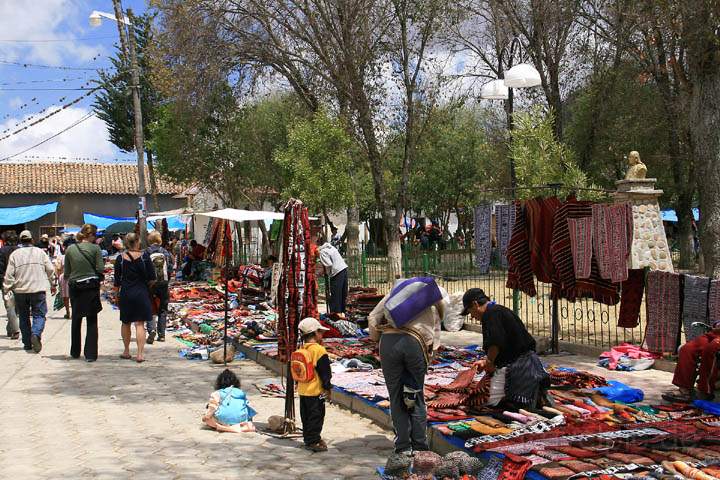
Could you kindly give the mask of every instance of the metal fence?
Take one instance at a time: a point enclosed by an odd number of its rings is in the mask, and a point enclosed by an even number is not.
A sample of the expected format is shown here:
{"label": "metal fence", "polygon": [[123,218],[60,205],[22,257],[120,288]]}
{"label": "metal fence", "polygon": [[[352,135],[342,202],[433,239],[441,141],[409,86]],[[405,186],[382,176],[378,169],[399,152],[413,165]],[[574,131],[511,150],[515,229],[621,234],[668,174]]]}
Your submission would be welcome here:
{"label": "metal fence", "polygon": [[[563,299],[553,303],[550,297],[551,284],[537,283],[537,296],[531,297],[506,287],[507,272],[500,265],[498,252],[494,252],[493,260],[489,274],[481,275],[475,265],[474,250],[466,249],[436,250],[426,251],[413,246],[403,249],[402,272],[392,272],[386,256],[368,255],[363,247],[361,255],[348,259],[351,285],[375,287],[382,293],[388,292],[395,277],[432,276],[450,294],[461,294],[473,287],[481,288],[495,301],[515,310],[534,336],[551,338],[553,331],[553,313],[556,315],[556,337],[558,341],[601,348],[607,348],[625,342],[638,344],[642,342],[645,323],[645,307],[641,308],[640,325],[632,329],[618,327],[619,305],[611,306],[601,304],[590,299],[584,299],[573,303]],[[466,323],[475,322],[468,317]]]}

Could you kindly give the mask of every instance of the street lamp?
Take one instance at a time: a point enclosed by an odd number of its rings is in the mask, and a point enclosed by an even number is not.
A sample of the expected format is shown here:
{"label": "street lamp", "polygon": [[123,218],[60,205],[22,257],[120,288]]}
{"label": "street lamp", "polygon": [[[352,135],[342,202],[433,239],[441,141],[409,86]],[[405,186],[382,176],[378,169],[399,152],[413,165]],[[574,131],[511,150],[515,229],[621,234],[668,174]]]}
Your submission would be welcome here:
{"label": "street lamp", "polygon": [[[505,100],[507,131],[512,132],[514,126],[513,119],[513,105],[514,95],[513,88],[528,88],[537,86],[541,84],[540,74],[535,67],[527,63],[520,63],[513,66],[513,60],[516,53],[522,60],[521,43],[517,36],[512,41],[501,49],[498,61],[498,78],[482,86],[480,98],[484,99]],[[510,171],[511,187],[514,195],[517,183],[514,160],[510,156]]]}
{"label": "street lamp", "polygon": [[134,142],[137,155],[138,181],[138,195],[139,199],[138,214],[138,219],[140,234],[140,240],[142,247],[146,246],[147,227],[146,220],[146,193],[144,147],[144,142],[140,96],[140,83],[135,40],[133,29],[133,16],[131,8],[127,10],[127,16],[122,14],[122,8],[120,0],[113,0],[115,15],[99,11],[93,11],[89,16],[89,22],[92,27],[100,27],[104,18],[117,22],[123,56],[125,61],[129,58],[132,85],[131,86],[133,99],[135,135]]}

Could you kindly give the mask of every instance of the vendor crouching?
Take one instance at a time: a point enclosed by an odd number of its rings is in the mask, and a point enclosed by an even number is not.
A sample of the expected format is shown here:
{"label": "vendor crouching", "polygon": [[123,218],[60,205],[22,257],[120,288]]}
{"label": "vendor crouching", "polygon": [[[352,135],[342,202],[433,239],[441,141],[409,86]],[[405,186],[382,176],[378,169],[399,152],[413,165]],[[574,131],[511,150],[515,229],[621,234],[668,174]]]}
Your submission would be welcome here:
{"label": "vendor crouching", "polygon": [[540,404],[544,396],[544,390],[549,387],[549,377],[535,351],[536,345],[534,338],[530,335],[519,317],[511,310],[490,300],[481,288],[468,289],[463,298],[463,316],[470,314],[472,318],[482,321],[483,348],[488,357],[478,363],[491,377],[489,406],[496,406],[502,401],[526,407],[534,408]]}

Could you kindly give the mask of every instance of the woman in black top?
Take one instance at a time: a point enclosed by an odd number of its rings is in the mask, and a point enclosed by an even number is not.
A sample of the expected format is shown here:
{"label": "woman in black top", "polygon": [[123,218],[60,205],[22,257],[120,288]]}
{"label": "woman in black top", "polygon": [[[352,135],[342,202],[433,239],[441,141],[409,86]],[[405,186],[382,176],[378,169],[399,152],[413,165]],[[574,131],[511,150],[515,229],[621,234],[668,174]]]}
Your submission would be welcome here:
{"label": "woman in black top", "polygon": [[129,233],[125,238],[126,251],[115,260],[115,287],[119,288],[118,301],[122,326],[121,330],[124,346],[124,351],[120,358],[130,359],[131,324],[135,324],[137,347],[136,361],[140,363],[144,362],[145,330],[145,324],[151,320],[152,310],[150,296],[149,283],[156,280],[155,270],[148,254],[141,251],[139,237],[134,233]]}

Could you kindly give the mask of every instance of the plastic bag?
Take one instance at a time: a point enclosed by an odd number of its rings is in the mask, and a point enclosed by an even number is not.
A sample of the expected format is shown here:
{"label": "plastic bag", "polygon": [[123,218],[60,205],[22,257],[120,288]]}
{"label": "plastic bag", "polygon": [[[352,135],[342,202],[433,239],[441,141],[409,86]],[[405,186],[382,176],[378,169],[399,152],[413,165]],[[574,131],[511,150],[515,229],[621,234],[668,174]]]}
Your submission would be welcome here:
{"label": "plastic bag", "polygon": [[456,293],[445,298],[449,304],[446,310],[443,320],[443,325],[448,332],[455,332],[459,331],[463,328],[465,319],[461,314],[463,307],[462,301],[463,293]]}
{"label": "plastic bag", "polygon": [[720,415],[720,403],[703,400],[695,400],[693,403],[694,406],[702,410],[706,413],[713,415]]}
{"label": "plastic bag", "polygon": [[53,307],[54,311],[56,311],[60,310],[64,307],[64,303],[63,299],[62,294],[63,293],[59,292],[55,295]]}
{"label": "plastic bag", "polygon": [[632,388],[620,382],[611,380],[612,381],[608,381],[609,386],[596,388],[595,390],[602,394],[610,400],[626,403],[633,403],[641,401],[644,399],[644,394],[642,390],[636,388]]}

